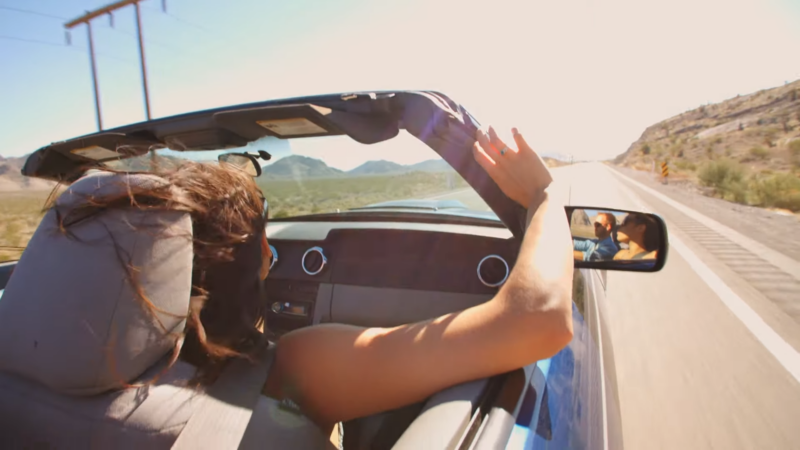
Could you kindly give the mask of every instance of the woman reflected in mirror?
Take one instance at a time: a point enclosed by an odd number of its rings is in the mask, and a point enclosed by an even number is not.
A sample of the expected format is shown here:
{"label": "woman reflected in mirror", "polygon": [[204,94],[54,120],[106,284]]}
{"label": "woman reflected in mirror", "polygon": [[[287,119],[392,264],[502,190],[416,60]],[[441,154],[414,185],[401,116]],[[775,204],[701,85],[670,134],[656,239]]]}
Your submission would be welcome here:
{"label": "woman reflected in mirror", "polygon": [[656,259],[659,246],[659,228],[657,222],[651,217],[645,214],[639,213],[629,213],[619,226],[617,230],[617,239],[621,244],[625,244],[628,246],[617,252],[613,259],[618,260]]}

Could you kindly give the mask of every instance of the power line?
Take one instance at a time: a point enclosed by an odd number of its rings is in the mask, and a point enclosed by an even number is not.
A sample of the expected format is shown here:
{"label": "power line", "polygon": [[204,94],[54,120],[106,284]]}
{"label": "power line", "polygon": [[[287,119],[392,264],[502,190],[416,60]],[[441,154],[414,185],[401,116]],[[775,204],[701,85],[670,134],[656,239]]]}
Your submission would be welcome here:
{"label": "power line", "polygon": [[[71,51],[82,52],[86,50],[86,47],[70,46],[47,41],[23,38],[12,36],[0,35],[0,39],[10,40],[15,41],[52,46]],[[121,58],[103,53],[95,53],[99,56],[128,64],[136,64],[132,61],[127,59]]]}
{"label": "power line", "polygon": [[213,31],[201,25],[192,22],[170,13],[166,11],[162,11],[160,9],[145,5],[141,5],[143,9],[154,11],[160,11],[165,15],[176,21],[181,23],[192,27],[204,32],[209,33],[213,33]]}
{"label": "power line", "polygon": [[186,20],[167,12],[163,13],[169,17],[170,17],[176,21],[195,28],[199,30],[203,31],[207,33],[212,33],[213,31],[205,27]]}
{"label": "power line", "polygon": [[71,49],[67,45],[57,43],[39,40],[32,39],[22,38],[11,36],[0,35],[0,39],[12,40],[17,41],[23,42],[40,44],[60,47],[66,49]]}
{"label": "power line", "polygon": [[0,6],[0,10],[5,10],[28,14],[43,17],[61,20],[66,20],[66,18],[58,16],[40,12],[29,10],[19,8],[4,6]]}
{"label": "power line", "polygon": [[[163,42],[150,39],[145,39],[144,41],[149,44],[155,45],[172,51],[178,53],[183,53],[183,51],[171,45],[163,43]],[[137,35],[133,33],[113,27],[104,25],[101,25],[104,29],[114,31],[126,36],[130,37],[134,39],[138,39]]]}

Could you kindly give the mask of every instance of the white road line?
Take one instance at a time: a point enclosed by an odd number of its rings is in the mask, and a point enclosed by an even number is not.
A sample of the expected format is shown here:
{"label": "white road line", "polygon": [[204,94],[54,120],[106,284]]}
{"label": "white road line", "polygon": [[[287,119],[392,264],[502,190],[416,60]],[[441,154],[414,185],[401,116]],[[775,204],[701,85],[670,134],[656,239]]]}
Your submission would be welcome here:
{"label": "white road line", "polygon": [[652,189],[612,169],[608,169],[613,174],[633,184],[639,188],[713,230],[726,237],[770,263],[776,267],[800,281],[800,263],[791,258],[780,253],[754,240],[749,238],[734,230]]}
{"label": "white road line", "polygon": [[[720,299],[754,336],[800,384],[800,354],[777,333],[709,267],[675,235],[671,234],[669,239],[671,247],[676,250],[697,274],[717,295]],[[645,204],[631,189],[623,185],[622,188],[627,191],[628,195],[640,205]],[[618,173],[647,192],[656,195],[660,200],[662,195]],[[676,202],[675,203],[699,216],[703,216]],[[651,208],[639,207],[646,211]]]}
{"label": "white road line", "polygon": [[729,287],[678,238],[673,235],[669,238],[671,247],[678,251],[692,268],[710,287],[733,313],[750,331],[792,376],[800,383],[800,354],[782,338],[744,301]]}

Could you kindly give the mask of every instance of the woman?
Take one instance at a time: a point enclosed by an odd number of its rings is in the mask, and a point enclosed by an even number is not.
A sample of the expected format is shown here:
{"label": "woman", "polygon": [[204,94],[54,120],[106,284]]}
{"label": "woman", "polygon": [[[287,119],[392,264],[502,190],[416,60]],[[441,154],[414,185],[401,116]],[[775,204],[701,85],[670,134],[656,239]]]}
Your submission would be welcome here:
{"label": "woman", "polygon": [[[478,132],[473,150],[474,157],[507,196],[529,210],[525,232],[515,268],[493,299],[483,304],[426,321],[389,328],[369,328],[339,324],[324,324],[293,331],[279,339],[275,359],[262,393],[277,399],[290,398],[326,432],[336,423],[418,402],[447,387],[509,371],[555,355],[572,339],[571,293],[572,267],[570,234],[563,208],[548,189],[553,180],[543,162],[514,128],[515,149],[504,144],[491,127],[488,133]],[[116,208],[181,211],[191,214],[193,257],[191,277],[192,295],[185,336],[176,336],[174,352],[198,368],[198,382],[211,383],[229,358],[254,355],[262,341],[265,312],[258,279],[267,277],[270,257],[265,235],[266,205],[255,182],[242,172],[213,165],[189,162],[175,170],[159,174],[166,183],[129,188],[117,196],[94,198],[58,211],[60,230],[69,234],[71,226]],[[142,289],[136,290],[143,304],[154,310]],[[136,269],[127,268],[131,284],[137,284]]]}
{"label": "woman", "polygon": [[627,244],[627,248],[621,250],[615,254],[613,260],[624,260],[655,259],[659,243],[659,229],[655,221],[647,215],[639,213],[629,213],[617,229],[617,238],[620,243]]}

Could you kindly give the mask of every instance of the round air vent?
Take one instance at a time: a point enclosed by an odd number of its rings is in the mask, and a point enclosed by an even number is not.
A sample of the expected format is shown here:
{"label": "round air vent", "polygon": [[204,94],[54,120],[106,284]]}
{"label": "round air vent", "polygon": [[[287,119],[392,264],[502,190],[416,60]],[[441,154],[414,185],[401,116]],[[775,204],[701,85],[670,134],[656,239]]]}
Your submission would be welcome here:
{"label": "round air vent", "polygon": [[507,280],[509,273],[509,267],[506,261],[501,257],[497,255],[490,255],[483,258],[479,263],[477,267],[477,275],[482,284],[492,288],[500,286]]}
{"label": "round air vent", "polygon": [[270,243],[269,247],[271,251],[272,254],[272,258],[270,264],[270,269],[272,269],[278,261],[278,252],[276,248],[272,245]]}
{"label": "round air vent", "polygon": [[327,259],[325,256],[321,247],[312,247],[305,252],[301,262],[304,272],[309,275],[317,275],[322,271],[327,263]]}

